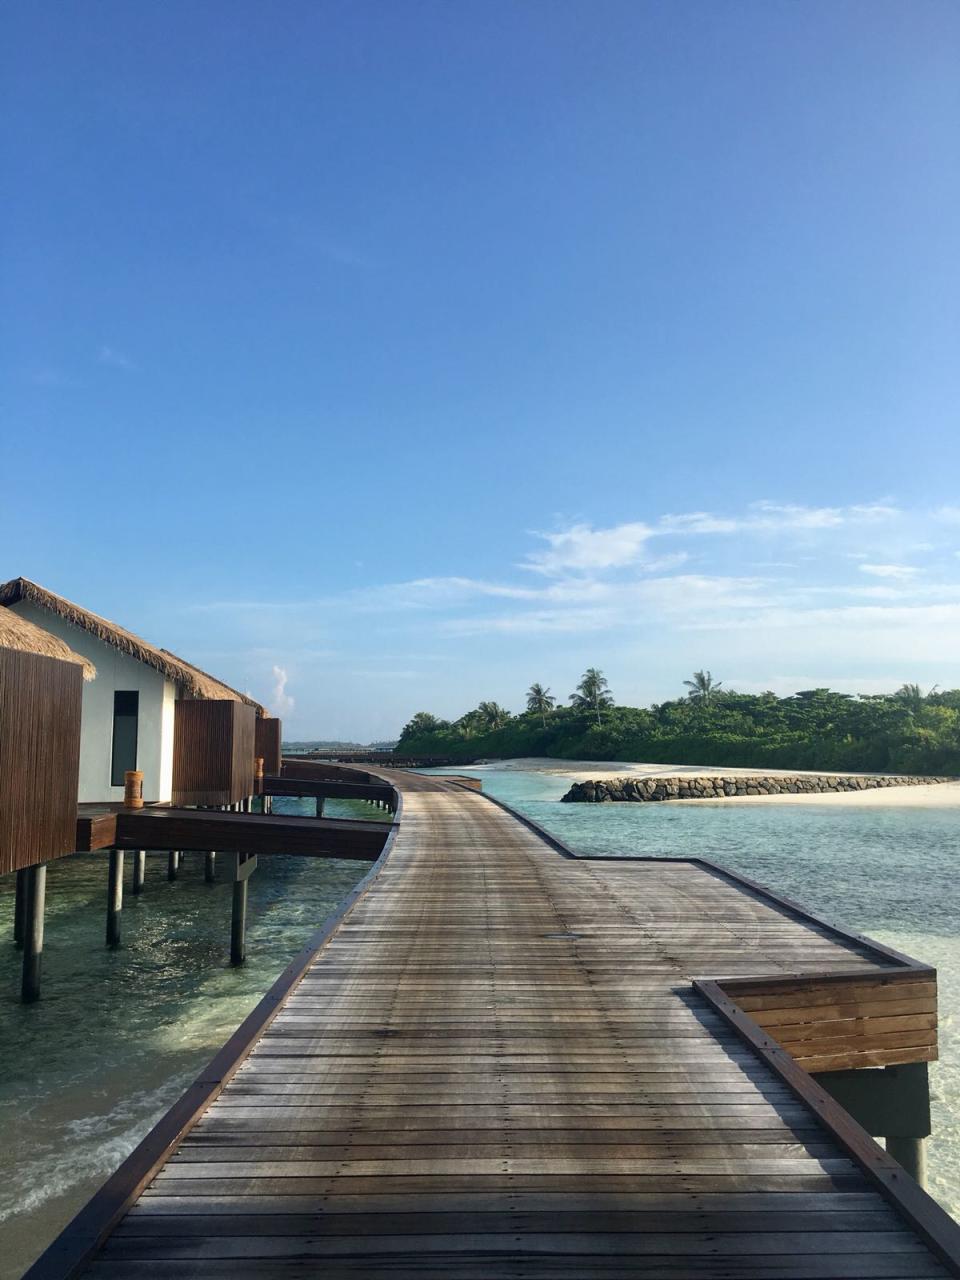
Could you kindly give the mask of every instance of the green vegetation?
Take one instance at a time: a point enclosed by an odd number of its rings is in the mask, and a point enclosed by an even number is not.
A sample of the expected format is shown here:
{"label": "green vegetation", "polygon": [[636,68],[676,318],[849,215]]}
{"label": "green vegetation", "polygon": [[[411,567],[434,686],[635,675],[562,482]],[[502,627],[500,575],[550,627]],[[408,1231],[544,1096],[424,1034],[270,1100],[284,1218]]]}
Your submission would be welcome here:
{"label": "green vegetation", "polygon": [[558,707],[549,690],[536,683],[527,691],[525,712],[514,716],[495,703],[485,702],[452,723],[420,711],[403,730],[398,746],[410,754],[441,755],[460,760],[538,756],[558,758],[843,771],[847,770],[960,775],[960,690],[922,692],[917,684],[905,684],[895,694],[850,696],[821,687],[781,698],[772,693],[742,694],[721,687],[708,670],[695,673],[686,696],[645,709],[615,706],[603,673],[590,667],[570,697],[571,707]]}

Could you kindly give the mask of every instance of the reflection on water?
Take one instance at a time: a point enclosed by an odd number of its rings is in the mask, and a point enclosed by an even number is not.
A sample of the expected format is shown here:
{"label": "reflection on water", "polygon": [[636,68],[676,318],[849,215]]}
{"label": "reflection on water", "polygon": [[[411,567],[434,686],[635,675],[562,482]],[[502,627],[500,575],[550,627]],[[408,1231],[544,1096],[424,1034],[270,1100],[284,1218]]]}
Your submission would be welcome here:
{"label": "reflection on water", "polygon": [[702,801],[685,804],[559,804],[570,780],[553,774],[482,767],[467,771],[482,777],[485,791],[509,803],[580,852],[708,857],[767,885],[838,924],[862,932],[938,968],[941,1060],[931,1066],[933,1135],[928,1144],[930,1190],[953,1215],[960,1217],[960,818],[960,807],[844,807],[839,804],[738,804]]}
{"label": "reflection on water", "polygon": [[[357,861],[264,857],[249,882],[248,964],[235,970],[229,966],[231,884],[205,885],[202,855],[186,855],[176,883],[166,881],[166,855],[148,855],[146,889],[137,899],[129,892],[131,859],[127,858],[122,949],[111,952],[105,948],[106,855],[91,853],[49,865],[42,1001],[27,1008],[18,1003],[20,955],[12,946],[13,876],[0,882],[0,1277],[17,1277],[206,1064],[296,952],[369,867]],[[331,817],[380,817],[367,805],[327,800],[325,811]],[[314,813],[314,801],[274,800],[275,811]]]}

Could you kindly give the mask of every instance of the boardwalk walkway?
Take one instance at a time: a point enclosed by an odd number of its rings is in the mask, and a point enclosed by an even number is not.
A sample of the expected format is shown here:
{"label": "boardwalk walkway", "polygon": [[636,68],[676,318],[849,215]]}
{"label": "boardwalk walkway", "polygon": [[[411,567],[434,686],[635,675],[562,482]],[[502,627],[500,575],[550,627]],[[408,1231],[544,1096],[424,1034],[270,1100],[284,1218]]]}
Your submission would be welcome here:
{"label": "boardwalk walkway", "polygon": [[691,863],[570,862],[490,800],[431,779],[396,774],[403,796],[403,822],[389,858],[233,1077],[115,1230],[87,1273],[102,1280],[130,1277],[293,1277],[476,1280],[577,1280],[582,1277],[868,1278],[951,1275],[783,1082],[691,988],[692,976],[883,970],[884,959],[790,917],[762,898]]}

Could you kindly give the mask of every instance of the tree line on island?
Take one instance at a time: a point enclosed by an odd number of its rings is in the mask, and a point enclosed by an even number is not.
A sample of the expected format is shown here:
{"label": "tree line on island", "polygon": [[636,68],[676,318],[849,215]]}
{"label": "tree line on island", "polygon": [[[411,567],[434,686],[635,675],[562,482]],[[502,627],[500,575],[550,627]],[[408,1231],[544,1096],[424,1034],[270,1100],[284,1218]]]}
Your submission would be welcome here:
{"label": "tree line on island", "polygon": [[923,692],[916,683],[907,683],[894,693],[849,695],[824,688],[803,690],[783,698],[771,692],[748,694],[728,689],[707,670],[695,671],[684,696],[645,708],[616,705],[604,673],[593,666],[586,671],[564,707],[545,685],[534,682],[526,693],[526,710],[516,715],[494,701],[485,701],[453,722],[421,710],[403,729],[397,748],[412,755],[440,755],[464,762],[479,758],[543,757],[837,771],[851,770],[960,775],[960,690]]}

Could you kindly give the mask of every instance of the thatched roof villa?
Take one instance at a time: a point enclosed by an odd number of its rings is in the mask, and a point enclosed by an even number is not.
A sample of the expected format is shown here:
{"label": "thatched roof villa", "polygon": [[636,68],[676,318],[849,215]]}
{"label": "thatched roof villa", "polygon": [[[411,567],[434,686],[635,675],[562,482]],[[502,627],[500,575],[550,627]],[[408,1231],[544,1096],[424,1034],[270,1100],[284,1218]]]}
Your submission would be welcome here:
{"label": "thatched roof villa", "polygon": [[23,623],[32,624],[96,669],[98,679],[84,687],[80,762],[79,801],[97,802],[123,799],[124,771],[135,768],[144,771],[144,800],[202,804],[231,803],[251,794],[257,718],[268,714],[259,703],[165,649],[26,578],[18,577],[0,585],[0,604]]}

